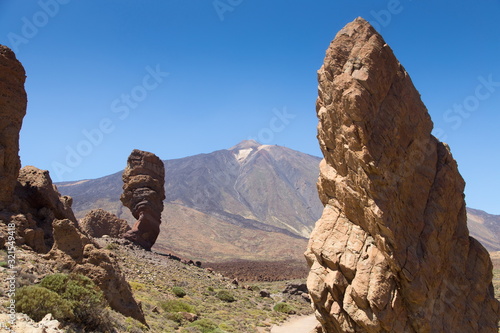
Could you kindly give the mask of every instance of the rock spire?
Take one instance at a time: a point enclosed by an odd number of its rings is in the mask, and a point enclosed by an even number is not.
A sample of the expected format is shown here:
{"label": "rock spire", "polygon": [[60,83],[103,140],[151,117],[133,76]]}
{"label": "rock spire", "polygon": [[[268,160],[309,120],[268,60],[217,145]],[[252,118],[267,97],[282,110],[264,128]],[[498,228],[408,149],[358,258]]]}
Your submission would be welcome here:
{"label": "rock spire", "polygon": [[124,206],[128,207],[137,220],[132,229],[123,236],[148,250],[153,246],[160,232],[161,216],[163,209],[163,201],[165,198],[164,181],[165,177],[165,171],[163,162],[155,155],[151,153],[135,149],[130,155],[127,162],[127,166],[123,174],[123,192],[120,198]]}
{"label": "rock spire", "polygon": [[0,45],[0,74],[2,79],[0,81],[0,190],[0,209],[11,203],[14,189],[16,185],[21,163],[18,153],[19,149],[19,134],[23,119],[26,113],[27,101],[27,96],[24,87],[26,77],[24,68],[16,58],[14,53],[6,46]]}
{"label": "rock spire", "polygon": [[324,64],[318,72],[319,96],[317,101],[318,137],[324,157],[320,165],[318,191],[325,208],[311,235],[306,257],[311,268],[307,284],[322,332],[496,332],[500,314],[498,301],[494,297],[492,285],[492,263],[486,250],[467,231],[464,195],[464,183],[448,146],[431,135],[433,124],[408,74],[383,39],[365,20],[358,18],[340,31],[328,49]]}

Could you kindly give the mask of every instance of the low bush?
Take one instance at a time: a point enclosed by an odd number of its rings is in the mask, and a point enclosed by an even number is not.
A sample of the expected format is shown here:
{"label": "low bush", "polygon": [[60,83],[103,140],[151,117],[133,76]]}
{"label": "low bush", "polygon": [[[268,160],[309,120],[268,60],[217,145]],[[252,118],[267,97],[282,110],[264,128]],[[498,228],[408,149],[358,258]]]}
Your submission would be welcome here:
{"label": "low bush", "polygon": [[55,319],[62,321],[71,320],[74,316],[71,305],[71,303],[64,299],[55,292],[39,286],[34,285],[32,286],[28,286],[22,287],[17,290],[15,298],[16,300],[16,311],[27,314],[31,318],[36,321],[40,321],[46,314],[51,313]]}
{"label": "low bush", "polygon": [[209,319],[204,318],[195,321],[187,326],[192,327],[194,327],[198,329],[203,333],[211,333],[222,332],[218,327],[218,325]]}
{"label": "low bush", "polygon": [[236,301],[233,294],[230,291],[226,290],[219,290],[221,291],[217,292],[216,297],[223,301],[228,302],[232,302]]}
{"label": "low bush", "polygon": [[95,328],[103,325],[104,318],[103,314],[106,304],[102,293],[92,280],[82,275],[74,274],[69,275],[65,274],[55,274],[46,276],[39,285],[27,286],[20,289],[16,296],[16,309],[27,314],[33,319],[37,321],[41,320],[47,313],[52,313],[55,318],[62,321],[69,321],[82,324],[87,328]]}
{"label": "low bush", "polygon": [[287,303],[283,302],[280,302],[276,304],[273,309],[274,311],[289,314],[295,314],[296,312],[295,308],[291,305]]}
{"label": "low bush", "polygon": [[184,289],[180,287],[174,287],[173,286],[172,291],[177,297],[181,298],[187,295],[186,294],[186,293]]}
{"label": "low bush", "polygon": [[192,306],[186,303],[179,300],[168,300],[163,302],[162,303],[161,301],[160,306],[164,311],[173,313],[178,312],[184,312],[195,313],[196,311],[195,307]]}

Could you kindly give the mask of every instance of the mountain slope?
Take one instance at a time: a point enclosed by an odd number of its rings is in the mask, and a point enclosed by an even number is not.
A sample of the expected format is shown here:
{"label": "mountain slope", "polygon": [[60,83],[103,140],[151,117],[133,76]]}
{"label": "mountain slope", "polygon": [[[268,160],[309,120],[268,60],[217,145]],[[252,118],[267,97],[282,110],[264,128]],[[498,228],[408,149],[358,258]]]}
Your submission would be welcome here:
{"label": "mountain slope", "polygon": [[500,215],[492,215],[480,210],[469,208],[467,208],[468,227],[471,235],[479,241],[485,246],[488,251],[500,251]]}
{"label": "mountain slope", "polygon": [[[165,179],[166,197],[162,219],[161,232],[155,246],[158,250],[169,251],[185,257],[209,261],[240,259],[271,260],[288,258],[302,260],[308,237],[323,208],[318,198],[316,186],[320,158],[305,154],[280,146],[261,145],[254,141],[244,141],[231,148],[184,158],[164,161],[166,173]],[[128,209],[124,208],[119,200],[122,190],[121,171],[102,178],[57,184],[61,194],[73,196],[73,209],[77,217],[82,218],[90,209],[103,208],[133,223],[134,219]],[[471,235],[477,239],[490,251],[500,251],[500,216],[494,216],[478,210],[468,208],[468,223]]]}

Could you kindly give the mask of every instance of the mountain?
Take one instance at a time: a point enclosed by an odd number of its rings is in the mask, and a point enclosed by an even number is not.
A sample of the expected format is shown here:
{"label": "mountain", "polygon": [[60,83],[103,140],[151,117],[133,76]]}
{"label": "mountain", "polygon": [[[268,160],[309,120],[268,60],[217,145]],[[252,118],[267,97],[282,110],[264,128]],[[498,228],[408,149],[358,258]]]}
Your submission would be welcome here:
{"label": "mountain", "polygon": [[492,215],[480,210],[469,208],[467,208],[468,227],[471,235],[479,241],[485,246],[488,251],[500,251],[500,215]]}
{"label": "mountain", "polygon": [[[180,256],[207,261],[217,261],[237,259],[260,260],[291,259],[302,260],[308,237],[323,208],[318,198],[316,184],[318,176],[320,158],[275,145],[262,145],[252,140],[244,141],[233,147],[209,153],[165,161],[165,187],[166,197],[160,235],[153,249],[175,253]],[[57,183],[60,193],[74,197],[73,209],[77,218],[82,218],[90,209],[103,208],[132,223],[134,219],[127,208],[123,207],[119,199],[122,192],[122,171],[99,179]],[[500,251],[500,218],[475,209],[468,209],[468,223],[471,235],[477,239],[490,251]]]}
{"label": "mountain", "polygon": [[[166,196],[160,235],[154,248],[175,253],[189,258],[206,260],[251,259],[268,260],[289,258],[302,260],[308,237],[322,210],[322,206],[317,196],[316,183],[320,158],[279,146],[261,145],[251,140],[242,142],[231,148],[184,158],[165,161],[165,188]],[[73,209],[79,219],[92,209],[103,208],[130,222],[134,221],[128,209],[123,207],[119,199],[122,189],[121,172],[97,179],[59,183],[58,188],[61,194],[73,196]]]}

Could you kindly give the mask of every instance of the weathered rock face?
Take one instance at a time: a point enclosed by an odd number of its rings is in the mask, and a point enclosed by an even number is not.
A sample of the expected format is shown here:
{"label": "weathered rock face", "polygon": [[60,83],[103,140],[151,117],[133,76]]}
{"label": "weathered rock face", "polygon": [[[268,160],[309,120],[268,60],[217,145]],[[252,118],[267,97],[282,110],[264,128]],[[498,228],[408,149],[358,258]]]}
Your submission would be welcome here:
{"label": "weathered rock face", "polygon": [[73,221],[67,219],[63,220],[56,220],[53,222],[54,240],[54,245],[47,255],[47,259],[54,260],[59,271],[70,271],[75,273],[82,274],[92,279],[103,292],[105,297],[112,309],[145,323],[144,313],[133,297],[131,289],[119,267],[113,254],[109,251],[97,248],[96,244],[79,230],[77,224]]}
{"label": "weathered rock face", "polygon": [[311,236],[306,256],[311,269],[307,284],[317,316],[324,332],[496,332],[500,314],[499,305],[493,295],[491,261],[487,252],[477,241],[469,237],[463,192],[465,184],[448,147],[431,135],[432,123],[426,109],[406,72],[383,39],[365,20],[358,18],[339,32],[327,51],[324,64],[318,72],[319,96],[317,101],[318,137],[324,158],[320,165],[319,194],[325,209]]}
{"label": "weathered rock face", "polygon": [[12,196],[16,183],[20,167],[20,159],[18,155],[19,147],[19,133],[21,128],[23,117],[25,116],[27,104],[27,98],[24,86],[26,75],[23,67],[20,62],[16,59],[15,54],[7,47],[0,45],[0,74],[2,78],[0,81],[0,190],[0,208],[6,207],[12,200]]}
{"label": "weathered rock face", "polygon": [[99,238],[107,235],[113,238],[122,238],[126,232],[130,231],[131,229],[126,220],[120,219],[115,215],[111,213],[101,209],[96,209],[90,211],[79,223],[82,230],[86,232],[90,236],[95,238]]}
{"label": "weathered rock face", "polygon": [[155,155],[151,153],[134,149],[128,159],[127,166],[123,174],[123,192],[120,199],[124,205],[130,209],[133,215],[137,220],[131,231],[127,232],[124,237],[134,242],[148,250],[152,247],[156,240],[160,231],[161,217],[161,213],[163,209],[163,201],[165,198],[164,181],[165,173],[163,162]]}
{"label": "weathered rock face", "polygon": [[68,219],[76,223],[76,219],[71,208],[72,198],[67,196],[61,196],[46,170],[41,170],[32,166],[26,166],[20,170],[19,175],[18,182],[15,189],[11,207],[14,211],[21,214],[13,217],[12,219],[17,225],[21,243],[25,243],[37,252],[42,253],[46,253],[53,246],[53,238],[52,221],[56,219]]}

